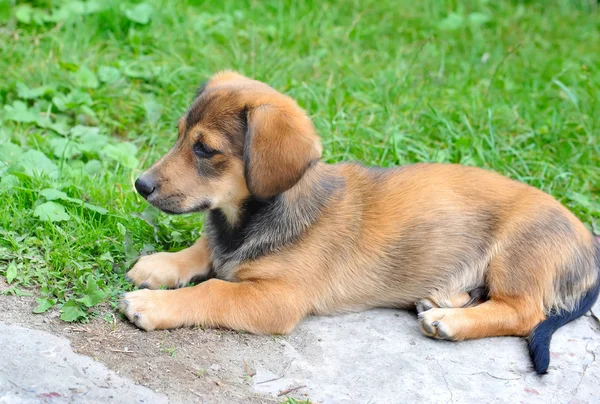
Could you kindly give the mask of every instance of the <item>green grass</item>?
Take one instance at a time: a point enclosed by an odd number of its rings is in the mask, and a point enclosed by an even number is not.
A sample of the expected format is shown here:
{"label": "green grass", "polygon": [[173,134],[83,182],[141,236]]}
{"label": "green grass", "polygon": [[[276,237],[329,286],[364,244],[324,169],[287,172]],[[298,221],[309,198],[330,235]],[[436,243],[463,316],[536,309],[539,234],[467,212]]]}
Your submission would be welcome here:
{"label": "green grass", "polygon": [[313,403],[309,400],[300,400],[290,397],[289,397],[279,403],[282,404],[311,404]]}
{"label": "green grass", "polygon": [[422,161],[454,162],[485,167],[546,190],[567,205],[592,229],[600,224],[600,15],[594,1],[376,0],[352,1],[210,1],[126,3],[117,1],[65,2],[46,0],[28,2],[0,1],[0,168],[0,273],[11,283],[7,293],[37,293],[41,312],[57,305],[66,321],[85,320],[100,313],[98,303],[115,303],[120,292],[127,288],[122,275],[140,251],[175,250],[190,244],[202,230],[202,215],[168,217],[153,210],[133,191],[133,179],[171,146],[176,136],[175,121],[185,110],[201,82],[214,72],[229,67],[266,82],[294,97],[309,112],[323,138],[326,161],[359,160],[371,165],[392,166]]}

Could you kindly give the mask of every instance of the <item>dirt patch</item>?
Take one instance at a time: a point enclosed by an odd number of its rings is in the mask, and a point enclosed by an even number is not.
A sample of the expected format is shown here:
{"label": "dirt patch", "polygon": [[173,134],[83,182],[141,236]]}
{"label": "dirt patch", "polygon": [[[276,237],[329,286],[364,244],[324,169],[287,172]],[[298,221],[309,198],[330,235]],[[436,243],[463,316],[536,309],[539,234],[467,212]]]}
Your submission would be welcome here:
{"label": "dirt patch", "polygon": [[[289,363],[280,363],[279,369],[272,369],[274,364],[285,356],[285,338],[257,336],[223,330],[183,329],[167,331],[143,332],[123,321],[120,316],[109,310],[107,316],[111,319],[108,323],[102,315],[86,324],[69,324],[60,320],[58,311],[52,311],[42,314],[33,314],[32,310],[36,305],[34,297],[19,297],[0,295],[0,321],[46,331],[69,339],[75,351],[98,360],[117,373],[153,390],[165,394],[171,400],[178,402],[238,402],[242,400],[246,403],[280,402],[285,397],[277,398],[276,392],[270,395],[256,393],[253,386],[256,368],[268,363],[271,371],[279,376],[284,376]],[[287,395],[307,399],[301,388]],[[304,345],[301,336],[291,336],[295,345]],[[7,287],[0,278],[0,292]],[[282,386],[281,392],[296,386]]]}

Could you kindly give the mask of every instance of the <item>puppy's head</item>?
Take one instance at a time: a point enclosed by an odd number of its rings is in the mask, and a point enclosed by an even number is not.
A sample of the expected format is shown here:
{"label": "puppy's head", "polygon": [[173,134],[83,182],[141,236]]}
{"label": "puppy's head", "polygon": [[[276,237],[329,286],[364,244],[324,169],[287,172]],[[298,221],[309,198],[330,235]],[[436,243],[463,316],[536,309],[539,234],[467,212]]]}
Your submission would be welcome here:
{"label": "puppy's head", "polygon": [[296,184],[310,165],[321,157],[322,149],[312,123],[303,110],[290,98],[280,93],[263,83],[249,79],[233,72],[223,72],[214,76],[201,88],[189,110],[178,122],[178,138],[173,148],[137,179],[135,186],[138,192],[154,206],[168,213],[186,213],[220,208],[226,211],[234,209],[250,195],[257,199],[266,200],[286,191]]}

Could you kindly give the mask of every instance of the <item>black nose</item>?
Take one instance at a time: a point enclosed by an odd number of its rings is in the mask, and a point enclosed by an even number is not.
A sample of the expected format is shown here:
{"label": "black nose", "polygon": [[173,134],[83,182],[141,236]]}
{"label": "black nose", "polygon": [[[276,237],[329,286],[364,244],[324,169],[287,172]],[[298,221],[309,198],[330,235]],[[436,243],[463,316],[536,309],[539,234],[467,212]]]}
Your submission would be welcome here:
{"label": "black nose", "polygon": [[147,199],[155,190],[156,186],[151,176],[146,176],[142,175],[142,176],[138,178],[135,182],[135,187],[140,195]]}

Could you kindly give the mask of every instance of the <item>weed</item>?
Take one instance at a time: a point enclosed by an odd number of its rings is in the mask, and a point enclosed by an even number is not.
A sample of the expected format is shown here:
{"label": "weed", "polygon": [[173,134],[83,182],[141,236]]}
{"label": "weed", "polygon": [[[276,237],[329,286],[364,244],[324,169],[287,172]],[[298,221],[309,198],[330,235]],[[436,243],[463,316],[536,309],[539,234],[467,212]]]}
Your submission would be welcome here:
{"label": "weed", "polygon": [[161,348],[161,352],[163,352],[168,354],[172,357],[174,357],[176,353],[177,349],[176,347],[172,346],[165,346]]}

